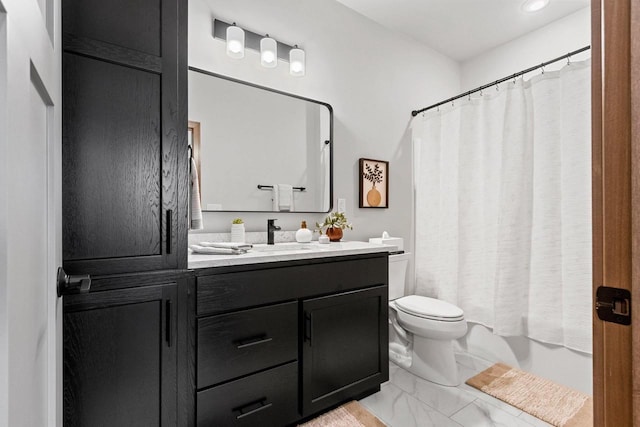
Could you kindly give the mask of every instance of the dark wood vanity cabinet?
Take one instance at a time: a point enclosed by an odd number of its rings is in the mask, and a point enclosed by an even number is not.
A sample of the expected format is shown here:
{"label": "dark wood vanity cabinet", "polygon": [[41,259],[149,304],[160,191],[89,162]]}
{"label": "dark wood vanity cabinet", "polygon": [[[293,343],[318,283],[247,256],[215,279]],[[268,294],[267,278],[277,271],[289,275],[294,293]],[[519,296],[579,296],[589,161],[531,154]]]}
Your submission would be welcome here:
{"label": "dark wood vanity cabinet", "polygon": [[388,285],[388,257],[386,253],[210,269],[196,270],[197,390],[196,418],[198,426],[228,425],[247,426],[284,426],[292,424],[346,401],[372,393],[388,378],[388,331],[387,321]]}
{"label": "dark wood vanity cabinet", "polygon": [[187,1],[176,0],[62,0],[63,59],[62,155],[63,169],[63,263],[68,274],[108,274],[167,269],[186,268],[187,210],[187,66],[186,59],[187,21]]}

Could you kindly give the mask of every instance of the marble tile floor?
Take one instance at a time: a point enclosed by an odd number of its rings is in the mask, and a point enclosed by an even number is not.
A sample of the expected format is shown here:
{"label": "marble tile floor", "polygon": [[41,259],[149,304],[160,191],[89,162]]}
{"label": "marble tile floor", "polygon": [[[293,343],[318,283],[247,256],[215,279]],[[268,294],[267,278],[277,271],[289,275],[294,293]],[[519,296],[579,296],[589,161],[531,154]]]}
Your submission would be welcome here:
{"label": "marble tile floor", "polygon": [[459,355],[457,361],[463,383],[457,387],[444,387],[424,380],[390,362],[390,381],[381,386],[381,391],[360,401],[360,403],[389,427],[490,427],[494,426],[505,427],[530,427],[549,426],[551,425],[465,384],[464,381],[490,366],[492,363]]}

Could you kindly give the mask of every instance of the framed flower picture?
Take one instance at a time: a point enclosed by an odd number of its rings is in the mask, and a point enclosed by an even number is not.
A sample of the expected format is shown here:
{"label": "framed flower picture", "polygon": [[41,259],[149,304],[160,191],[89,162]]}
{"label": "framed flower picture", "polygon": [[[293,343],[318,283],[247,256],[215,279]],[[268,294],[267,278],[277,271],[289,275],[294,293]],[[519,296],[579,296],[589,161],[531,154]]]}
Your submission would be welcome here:
{"label": "framed flower picture", "polygon": [[389,170],[389,162],[385,161],[362,158],[359,161],[359,208],[389,208],[389,182],[388,178]]}

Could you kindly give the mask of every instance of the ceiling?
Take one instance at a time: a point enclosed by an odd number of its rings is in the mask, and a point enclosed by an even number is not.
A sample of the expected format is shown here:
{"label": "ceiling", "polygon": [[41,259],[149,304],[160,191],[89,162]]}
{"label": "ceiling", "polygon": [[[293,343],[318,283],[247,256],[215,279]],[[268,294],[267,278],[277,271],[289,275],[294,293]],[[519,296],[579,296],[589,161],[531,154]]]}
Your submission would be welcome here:
{"label": "ceiling", "polygon": [[394,31],[403,33],[458,61],[464,61],[579,10],[589,6],[591,0],[551,0],[548,6],[540,11],[532,13],[523,13],[521,7],[525,0],[336,0],[344,5]]}

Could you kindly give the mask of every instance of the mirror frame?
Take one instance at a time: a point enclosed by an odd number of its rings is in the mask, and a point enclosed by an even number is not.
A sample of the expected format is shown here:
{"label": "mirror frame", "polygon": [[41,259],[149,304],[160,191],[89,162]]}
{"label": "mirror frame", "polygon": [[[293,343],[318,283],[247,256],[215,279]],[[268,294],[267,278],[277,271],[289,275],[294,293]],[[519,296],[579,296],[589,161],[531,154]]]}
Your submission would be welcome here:
{"label": "mirror frame", "polygon": [[[256,212],[271,213],[276,212],[280,214],[313,213],[327,213],[332,211],[333,207],[333,198],[334,194],[333,187],[334,182],[333,177],[333,154],[334,148],[333,131],[334,127],[333,120],[333,107],[329,104],[324,102],[301,96],[274,89],[234,78],[195,67],[189,66],[187,71],[193,71],[214,77],[240,84],[301,100],[317,104],[327,107],[329,114],[329,140],[324,142],[329,145],[329,201],[328,210],[308,211],[284,211],[262,210],[252,210],[248,211],[242,210],[218,210],[208,211],[203,208],[203,212]],[[201,176],[200,162],[197,161],[198,176]]]}

